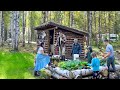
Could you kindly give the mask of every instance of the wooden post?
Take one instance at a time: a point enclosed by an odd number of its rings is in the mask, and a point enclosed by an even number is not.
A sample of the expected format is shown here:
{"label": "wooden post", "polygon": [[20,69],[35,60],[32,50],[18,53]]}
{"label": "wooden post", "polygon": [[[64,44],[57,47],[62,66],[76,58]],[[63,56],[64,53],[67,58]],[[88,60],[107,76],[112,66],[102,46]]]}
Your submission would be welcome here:
{"label": "wooden post", "polygon": [[55,40],[55,29],[57,28],[54,28],[54,32],[53,39],[53,49],[54,47],[53,56],[55,53],[55,44],[54,46]]}
{"label": "wooden post", "polygon": [[54,46],[55,42],[55,41],[56,29],[58,29],[58,27],[55,27],[54,30],[53,42],[54,48],[54,53],[52,54],[55,54],[55,44]]}

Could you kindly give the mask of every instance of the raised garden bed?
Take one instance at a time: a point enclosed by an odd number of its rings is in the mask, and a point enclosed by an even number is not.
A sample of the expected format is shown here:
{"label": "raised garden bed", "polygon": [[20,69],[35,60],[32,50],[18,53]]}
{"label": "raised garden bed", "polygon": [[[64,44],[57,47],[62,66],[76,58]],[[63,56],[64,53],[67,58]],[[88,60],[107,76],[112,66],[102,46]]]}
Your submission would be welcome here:
{"label": "raised garden bed", "polygon": [[[46,70],[47,73],[49,70],[49,74],[53,77],[57,79],[77,79],[77,77],[87,77],[92,75],[93,71],[92,72],[92,67],[91,67],[86,64],[89,64],[85,61],[81,60],[82,61],[77,60],[73,61],[75,60],[61,61],[60,59],[52,58],[51,61],[52,64],[53,62],[53,65],[46,68],[47,72]],[[107,76],[107,69],[106,62],[105,60],[101,60],[100,65],[101,65],[100,68],[100,72],[103,73],[104,76]],[[120,70],[120,65],[117,64],[119,63],[115,62],[116,65],[115,66],[117,70]]]}

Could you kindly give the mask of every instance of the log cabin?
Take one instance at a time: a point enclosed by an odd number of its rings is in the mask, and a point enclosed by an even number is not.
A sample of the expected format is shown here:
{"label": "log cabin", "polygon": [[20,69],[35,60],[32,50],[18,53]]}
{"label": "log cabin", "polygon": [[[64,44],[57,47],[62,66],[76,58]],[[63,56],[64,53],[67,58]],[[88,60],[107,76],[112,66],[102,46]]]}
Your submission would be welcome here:
{"label": "log cabin", "polygon": [[81,44],[82,48],[82,52],[80,56],[83,57],[85,53],[84,52],[84,48],[86,42],[86,45],[88,41],[87,40],[87,39],[89,35],[87,32],[79,30],[72,28],[62,25],[59,24],[54,22],[49,22],[45,23],[41,25],[34,28],[34,30],[37,30],[37,36],[38,34],[37,38],[39,41],[41,32],[43,32],[43,30],[46,34],[45,41],[44,39],[45,44],[44,48],[46,53],[48,53],[52,52],[54,56],[55,54],[55,45],[58,35],[58,34],[61,30],[62,32],[66,37],[67,41],[66,42],[66,48],[65,57],[68,59],[72,58],[71,55],[72,45],[74,41],[74,38],[77,38],[79,43]]}

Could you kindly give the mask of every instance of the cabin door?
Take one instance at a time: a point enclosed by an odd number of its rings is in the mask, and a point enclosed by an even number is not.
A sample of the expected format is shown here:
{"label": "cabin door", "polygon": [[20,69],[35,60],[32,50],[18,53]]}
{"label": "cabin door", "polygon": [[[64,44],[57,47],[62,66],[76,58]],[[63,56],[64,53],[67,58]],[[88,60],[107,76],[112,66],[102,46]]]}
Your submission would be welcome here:
{"label": "cabin door", "polygon": [[49,33],[49,54],[54,54],[54,30],[50,30]]}

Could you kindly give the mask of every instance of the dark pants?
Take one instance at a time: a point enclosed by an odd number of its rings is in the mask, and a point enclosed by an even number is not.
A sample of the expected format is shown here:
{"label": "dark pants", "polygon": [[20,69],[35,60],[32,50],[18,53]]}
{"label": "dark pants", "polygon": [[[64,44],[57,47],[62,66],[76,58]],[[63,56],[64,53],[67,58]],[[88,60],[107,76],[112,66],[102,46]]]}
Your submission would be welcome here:
{"label": "dark pants", "polygon": [[95,79],[99,79],[99,76],[98,78],[99,74],[99,71],[93,71],[93,78]]}
{"label": "dark pants", "polygon": [[108,79],[109,77],[110,69],[110,65],[111,65],[113,70],[111,71],[115,72],[115,64],[114,59],[116,58],[112,57],[108,57],[107,60],[108,73]]}

